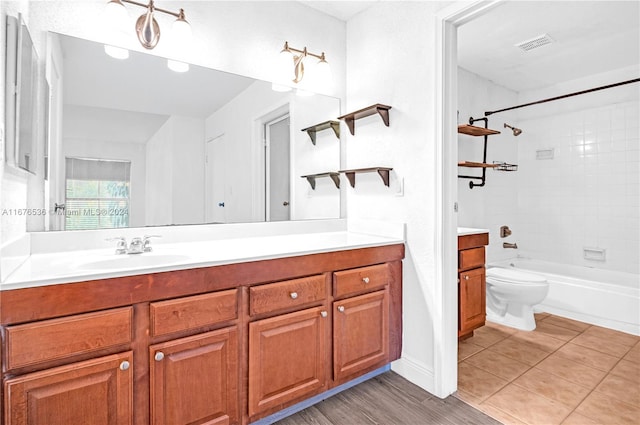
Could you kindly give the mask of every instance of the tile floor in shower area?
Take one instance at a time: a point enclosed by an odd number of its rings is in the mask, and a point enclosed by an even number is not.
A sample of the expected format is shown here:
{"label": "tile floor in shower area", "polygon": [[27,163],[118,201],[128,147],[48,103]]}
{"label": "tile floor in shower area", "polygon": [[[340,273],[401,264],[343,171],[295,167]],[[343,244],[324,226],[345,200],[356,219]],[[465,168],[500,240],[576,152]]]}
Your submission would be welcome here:
{"label": "tile floor in shower area", "polygon": [[554,424],[577,425],[603,424],[607,425],[640,424],[640,337],[547,314],[536,314],[536,331],[526,332],[491,323],[475,331],[474,336],[460,343],[458,354],[458,388],[457,397],[505,424],[550,425]]}

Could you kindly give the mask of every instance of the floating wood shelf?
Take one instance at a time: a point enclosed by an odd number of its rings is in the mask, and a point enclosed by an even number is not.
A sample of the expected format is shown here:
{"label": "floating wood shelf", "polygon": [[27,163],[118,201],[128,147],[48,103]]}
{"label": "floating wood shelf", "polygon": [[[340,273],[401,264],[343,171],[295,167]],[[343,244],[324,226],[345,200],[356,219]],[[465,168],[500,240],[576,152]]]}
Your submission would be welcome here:
{"label": "floating wood shelf", "polygon": [[355,120],[369,116],[378,113],[381,117],[384,123],[388,128],[389,124],[389,109],[391,109],[391,106],[380,104],[375,104],[368,107],[361,109],[357,111],[346,114],[337,118],[341,120],[344,120],[348,127],[352,135],[355,135]]}
{"label": "floating wood shelf", "polygon": [[325,173],[321,173],[302,176],[302,178],[306,178],[310,185],[314,191],[316,187],[316,178],[322,178],[327,177],[331,178],[337,188],[341,187],[340,186],[339,172],[327,172]]}
{"label": "floating wood shelf", "polygon": [[314,146],[316,143],[316,132],[324,130],[331,128],[338,139],[340,138],[340,125],[339,121],[330,120],[305,128],[300,131],[307,132]]}
{"label": "floating wood shelf", "polygon": [[480,136],[500,134],[500,131],[485,128],[466,124],[464,125],[458,125],[458,133],[463,134],[474,136]]}
{"label": "floating wood shelf", "polygon": [[463,162],[458,162],[458,166],[460,167],[479,168],[496,168],[500,166],[500,164],[493,164],[476,162],[466,161],[461,161]]}
{"label": "floating wood shelf", "polygon": [[338,171],[345,174],[350,183],[351,187],[355,188],[355,175],[358,173],[362,173],[377,172],[383,180],[384,185],[388,187],[389,185],[390,171],[394,168],[380,167],[373,167],[367,168],[345,170]]}

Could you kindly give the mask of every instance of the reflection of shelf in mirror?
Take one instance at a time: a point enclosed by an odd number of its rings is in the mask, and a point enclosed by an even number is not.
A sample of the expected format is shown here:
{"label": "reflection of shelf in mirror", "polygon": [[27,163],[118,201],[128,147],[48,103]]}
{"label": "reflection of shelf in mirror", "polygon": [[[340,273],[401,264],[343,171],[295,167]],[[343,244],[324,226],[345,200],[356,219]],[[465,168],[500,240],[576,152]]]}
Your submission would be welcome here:
{"label": "reflection of shelf in mirror", "polygon": [[362,173],[377,172],[382,179],[385,186],[389,187],[389,181],[390,171],[394,168],[382,167],[372,167],[370,168],[366,168],[346,170],[340,170],[340,173],[344,173],[349,181],[352,187],[355,188],[355,174]]}
{"label": "reflection of shelf in mirror", "polygon": [[314,191],[316,187],[316,178],[322,178],[327,177],[331,178],[337,188],[341,187],[340,186],[339,172],[328,172],[324,173],[314,174],[309,175],[301,176],[302,178],[306,178],[310,185]]}
{"label": "reflection of shelf in mirror", "polygon": [[463,161],[458,163],[459,168],[460,167],[479,168],[495,168],[499,167],[499,164],[495,164],[483,163],[467,161]]}
{"label": "reflection of shelf in mirror", "polygon": [[378,113],[381,117],[384,123],[388,128],[389,124],[389,109],[391,109],[391,106],[380,104],[375,104],[357,111],[346,114],[337,118],[341,120],[344,120],[353,136],[355,133],[355,120],[369,116]]}
{"label": "reflection of shelf in mirror", "polygon": [[500,134],[500,131],[489,129],[484,128],[466,124],[464,125],[458,125],[458,133],[463,134],[474,136],[482,136],[489,135]]}
{"label": "reflection of shelf in mirror", "polygon": [[316,132],[324,130],[331,128],[339,141],[340,135],[340,125],[339,121],[330,120],[305,128],[300,131],[307,132],[314,146],[316,143]]}

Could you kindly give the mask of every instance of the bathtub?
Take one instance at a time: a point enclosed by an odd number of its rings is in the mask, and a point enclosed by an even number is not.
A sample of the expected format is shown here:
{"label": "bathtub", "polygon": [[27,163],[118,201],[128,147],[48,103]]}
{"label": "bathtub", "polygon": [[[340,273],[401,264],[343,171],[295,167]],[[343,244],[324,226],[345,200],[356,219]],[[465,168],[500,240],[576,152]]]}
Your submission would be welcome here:
{"label": "bathtub", "polygon": [[550,284],[547,297],[542,303],[535,306],[535,311],[548,313],[640,336],[640,275],[578,266],[566,265],[550,262],[521,258],[512,259],[491,263],[487,267],[499,267],[519,269],[544,275]]}

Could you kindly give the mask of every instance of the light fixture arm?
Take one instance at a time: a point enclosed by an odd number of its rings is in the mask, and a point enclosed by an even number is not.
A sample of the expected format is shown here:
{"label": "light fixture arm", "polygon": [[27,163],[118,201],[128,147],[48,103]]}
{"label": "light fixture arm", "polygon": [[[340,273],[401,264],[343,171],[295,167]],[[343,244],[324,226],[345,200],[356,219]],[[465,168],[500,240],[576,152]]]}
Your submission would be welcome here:
{"label": "light fixture arm", "polygon": [[177,18],[185,19],[184,10],[181,8],[179,12],[173,12],[165,9],[159,8],[154,5],[153,0],[146,4],[131,0],[120,0],[124,3],[127,3],[139,6],[147,9],[151,8],[155,11],[162,12],[173,16]]}

